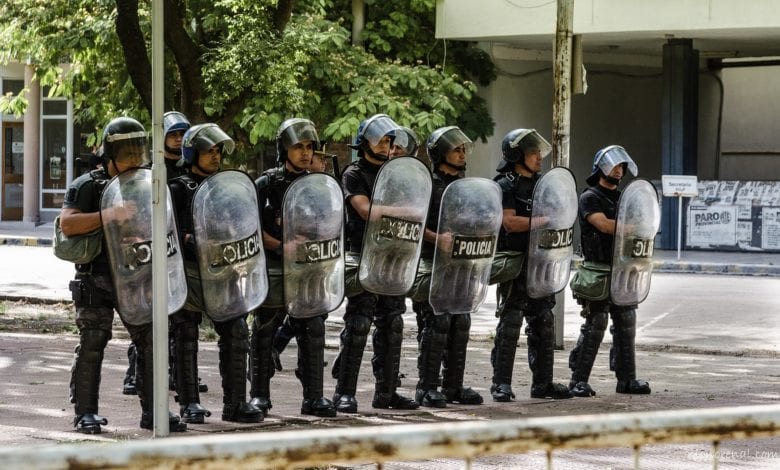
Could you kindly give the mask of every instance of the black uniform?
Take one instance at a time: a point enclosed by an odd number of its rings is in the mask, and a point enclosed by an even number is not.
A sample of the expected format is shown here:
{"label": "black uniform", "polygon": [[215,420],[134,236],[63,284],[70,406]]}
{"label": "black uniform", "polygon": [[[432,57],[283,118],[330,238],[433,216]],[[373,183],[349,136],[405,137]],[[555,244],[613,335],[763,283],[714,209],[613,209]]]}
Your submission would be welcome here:
{"label": "black uniform", "polygon": [[[327,314],[302,319],[287,317],[299,347],[298,352],[298,365],[296,373],[303,386],[302,414],[330,417],[336,414],[333,404],[323,396],[323,378],[325,335],[325,320]],[[274,335],[286,317],[285,307],[262,306],[255,311],[252,330],[250,353],[252,402],[266,413],[272,406],[270,398],[270,380],[275,370],[272,361]],[[263,230],[278,240],[283,240],[282,221],[283,198],[289,186],[298,178],[308,173],[304,172],[296,173],[287,170],[285,165],[265,171],[256,182]],[[266,257],[269,267],[273,265],[280,267],[282,263],[281,254],[265,249]]]}
{"label": "black uniform", "polygon": [[[520,275],[513,280],[498,285],[499,303],[497,313],[499,318],[491,359],[493,367],[493,384],[490,390],[497,401],[508,401],[515,396],[510,389],[517,343],[524,315],[528,323],[526,329],[528,348],[528,360],[532,375],[531,396],[537,398],[566,398],[570,397],[565,388],[553,383],[554,337],[554,319],[552,310],[555,305],[554,295],[537,299],[529,298],[526,288],[526,268],[524,264]],[[496,179],[502,191],[502,208],[507,209],[514,209],[517,216],[531,217],[533,191],[540,174],[527,177],[513,172],[499,175]],[[507,250],[528,252],[529,231],[509,233],[502,227],[499,238],[499,250]]]}
{"label": "black uniform", "polygon": [[[195,191],[206,177],[191,173],[176,177],[168,183],[175,208],[188,286],[188,297],[184,307],[178,312],[171,316],[171,327],[176,340],[176,385],[183,416],[200,414],[201,418],[192,418],[196,422],[202,422],[202,408],[193,405],[199,403],[199,392],[197,370],[198,331],[204,309],[196,247],[193,235],[192,204]],[[234,319],[213,323],[218,336],[219,362],[223,393],[223,407],[222,420],[238,422],[258,422],[262,420],[262,411],[246,402],[246,376],[249,345],[249,333],[246,321],[247,313]]]}
{"label": "black uniform", "polygon": [[[650,393],[649,385],[645,381],[636,381],[635,360],[636,306],[616,306],[607,299],[600,301],[593,301],[577,298],[578,302],[584,307],[581,314],[586,320],[581,327],[577,343],[570,353],[569,365],[573,372],[570,385],[576,396],[586,396],[595,394],[587,383],[608,322],[607,313],[611,316],[613,324],[610,329],[613,339],[610,355],[610,368],[615,372],[618,382],[616,389],[618,393]],[[614,235],[599,231],[586,220],[588,216],[595,213],[603,213],[608,219],[615,220],[620,191],[596,185],[588,188],[581,194],[579,201],[579,219],[581,230],[581,241],[584,260],[601,263],[611,264]]]}
{"label": "black uniform", "polygon": [[[418,316],[418,326],[421,326],[418,337],[419,345],[418,365],[419,379],[417,386],[416,401],[425,406],[444,407],[446,402],[457,402],[467,404],[482,404],[482,397],[471,388],[463,388],[463,378],[465,369],[466,351],[471,323],[470,314],[435,314],[429,302],[423,302],[413,302],[413,308]],[[447,186],[462,177],[458,175],[449,175],[436,170],[432,176],[432,198],[425,227],[438,233],[440,207],[443,194]],[[432,260],[436,244],[425,240],[422,249],[422,258]],[[443,365],[442,391],[438,393],[439,373]]]}
{"label": "black uniform", "polygon": [[[70,283],[76,314],[76,322],[81,340],[76,348],[70,383],[71,401],[76,406],[74,424],[81,433],[101,433],[100,425],[106,424],[107,420],[97,415],[102,361],[105,347],[112,336],[113,313],[117,306],[108,257],[108,251],[104,238],[102,251],[91,263],[77,264],[75,280]],[[153,395],[152,322],[142,325],[132,325],[124,323],[137,347],[136,362],[137,391],[142,407],[141,427],[151,429],[153,419]],[[100,197],[111,177],[102,169],[90,171],[73,181],[65,196],[63,207],[76,209],[83,213],[94,213],[100,211]],[[182,431],[187,428],[176,416],[170,415],[170,431]]]}
{"label": "black uniform", "polygon": [[[372,338],[374,354],[372,360],[373,372],[376,380],[374,397],[372,405],[377,408],[414,409],[417,403],[396,393],[403,331],[403,314],[405,310],[405,296],[386,296],[364,292],[348,298],[344,320],[345,326],[341,333],[341,345],[340,358],[334,365],[334,375],[338,379],[334,399],[338,410],[344,412],[358,412],[355,397],[358,376],[363,353],[372,321],[376,324]],[[347,217],[345,234],[348,250],[357,253],[361,252],[366,222],[360,216],[350,202],[351,197],[360,195],[370,198],[376,177],[381,166],[362,158],[347,167],[342,175],[342,179]]]}

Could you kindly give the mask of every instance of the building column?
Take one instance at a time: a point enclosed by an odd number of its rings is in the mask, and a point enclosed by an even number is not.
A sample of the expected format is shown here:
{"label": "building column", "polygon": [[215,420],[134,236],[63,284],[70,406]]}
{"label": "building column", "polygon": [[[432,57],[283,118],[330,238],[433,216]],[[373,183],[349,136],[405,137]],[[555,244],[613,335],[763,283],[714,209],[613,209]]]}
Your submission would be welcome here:
{"label": "building column", "polygon": [[[692,47],[692,39],[671,39],[663,48],[663,91],[662,114],[662,175],[697,175],[698,100],[698,74],[699,52]],[[672,249],[677,248],[677,201],[673,198],[663,198],[660,244],[659,248]],[[683,238],[686,232],[682,230]]]}
{"label": "building column", "polygon": [[40,168],[40,124],[41,106],[39,81],[33,79],[35,72],[34,65],[26,64],[25,69],[25,87],[29,90],[27,94],[28,104],[24,117],[24,137],[23,214],[23,223],[36,226],[40,221],[40,182],[39,178]]}

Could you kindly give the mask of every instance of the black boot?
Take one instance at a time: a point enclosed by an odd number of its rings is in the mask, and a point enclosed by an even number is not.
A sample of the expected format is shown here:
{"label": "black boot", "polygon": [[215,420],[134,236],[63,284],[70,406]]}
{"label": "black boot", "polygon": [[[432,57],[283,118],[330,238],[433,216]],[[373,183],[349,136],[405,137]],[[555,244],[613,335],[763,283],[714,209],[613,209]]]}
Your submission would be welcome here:
{"label": "black boot", "polygon": [[265,417],[272,406],[270,395],[270,381],[275,372],[271,353],[273,349],[273,336],[277,326],[284,314],[281,310],[260,308],[256,311],[252,326],[249,355],[250,361],[250,381],[251,385],[250,392],[251,399],[249,403],[260,409]]}
{"label": "black boot", "polygon": [[[246,401],[247,367],[247,356],[249,348],[248,328],[244,316],[224,322],[215,322],[214,325],[220,337],[218,341],[220,364],[220,372],[222,380],[223,396],[223,404],[222,421],[246,423],[257,423],[262,421],[264,415],[262,410]],[[270,352],[267,352],[268,357],[270,360]]]}
{"label": "black boot", "polygon": [[388,408],[406,410],[418,409],[419,405],[415,400],[398,394],[396,388],[398,377],[403,334],[403,320],[401,315],[392,315],[383,319],[382,324],[377,323],[373,338],[374,354],[372,361],[373,370],[376,381],[372,407],[383,409]]}
{"label": "black boot", "polygon": [[102,432],[101,425],[107,424],[107,420],[98,415],[99,389],[101,378],[101,371],[104,349],[110,337],[110,333],[102,330],[94,329],[81,329],[80,334],[80,343],[76,349],[72,373],[71,392],[75,410],[74,426],[78,432],[86,434],[98,434]]}
{"label": "black boot", "polygon": [[548,299],[534,299],[529,302],[529,321],[526,330],[528,346],[528,360],[532,375],[531,398],[569,399],[573,396],[566,386],[553,382],[554,352],[554,319],[551,309],[555,303]]}
{"label": "black boot", "polygon": [[297,338],[299,348],[298,352],[299,356],[298,367],[300,378],[303,385],[303,400],[301,408],[301,414],[322,417],[336,417],[336,406],[323,395],[325,331],[324,319],[321,315],[320,316],[298,321],[304,322],[303,330]]}
{"label": "black boot", "polygon": [[443,381],[442,392],[445,396],[448,403],[456,402],[461,404],[476,405],[483,403],[483,397],[470,387],[463,387],[466,357],[471,321],[469,314],[452,315],[446,350],[444,356]]}
{"label": "black boot", "polygon": [[418,336],[419,342],[418,369],[419,379],[416,390],[415,399],[422,407],[446,408],[446,398],[438,389],[439,375],[450,323],[450,315],[436,315],[427,303],[417,312],[422,318],[423,329]]}
{"label": "black boot", "polygon": [[508,402],[515,398],[511,388],[511,383],[513,372],[516,350],[522,324],[522,313],[517,306],[508,304],[509,300],[502,296],[506,302],[500,307],[501,311],[494,342],[494,347],[491,353],[491,361],[493,368],[493,375],[491,389],[493,400],[499,402]]}
{"label": "black boot", "polygon": [[131,342],[128,347],[127,352],[128,362],[128,366],[123,383],[123,389],[122,393],[125,395],[137,395],[135,380],[136,351],[135,344]]}
{"label": "black boot", "polygon": [[614,329],[613,334],[613,343],[615,363],[615,372],[618,380],[616,388],[616,393],[629,394],[650,394],[651,390],[648,382],[636,378],[635,353],[636,314],[634,309],[615,309],[612,315]]}
{"label": "black boot", "polygon": [[573,373],[568,387],[575,397],[589,397],[597,394],[588,383],[589,377],[605,332],[608,318],[605,308],[606,304],[591,303],[584,308],[583,315],[587,319],[580,329],[580,334],[576,346],[572,349],[569,359],[569,366]]}
{"label": "black boot", "polygon": [[357,413],[358,404],[355,397],[359,372],[363,354],[367,339],[367,335],[371,325],[371,320],[362,314],[353,314],[345,318],[345,327],[341,334],[341,349],[338,364],[336,389],[333,398],[337,411],[343,413]]}

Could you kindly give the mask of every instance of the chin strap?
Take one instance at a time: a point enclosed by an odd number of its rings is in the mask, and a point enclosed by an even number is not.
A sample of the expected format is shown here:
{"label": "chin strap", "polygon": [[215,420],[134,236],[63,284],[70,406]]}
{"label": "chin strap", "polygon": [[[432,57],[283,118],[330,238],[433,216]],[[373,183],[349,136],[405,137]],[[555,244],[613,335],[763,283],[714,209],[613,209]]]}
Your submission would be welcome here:
{"label": "chin strap", "polygon": [[621,179],[605,175],[604,178],[605,180],[611,184],[616,186],[620,184]]}
{"label": "chin strap", "polygon": [[454,169],[459,172],[464,172],[466,169],[466,164],[462,165],[455,165],[445,160],[442,163]]}
{"label": "chin strap", "polygon": [[383,162],[388,161],[389,157],[387,155],[381,154],[377,154],[366,145],[365,152],[371,157],[375,159],[379,160]]}
{"label": "chin strap", "polygon": [[288,163],[292,168],[292,172],[295,173],[301,173],[305,171],[305,169],[298,166],[293,163],[292,162],[291,160],[287,159],[286,158],[286,163]]}

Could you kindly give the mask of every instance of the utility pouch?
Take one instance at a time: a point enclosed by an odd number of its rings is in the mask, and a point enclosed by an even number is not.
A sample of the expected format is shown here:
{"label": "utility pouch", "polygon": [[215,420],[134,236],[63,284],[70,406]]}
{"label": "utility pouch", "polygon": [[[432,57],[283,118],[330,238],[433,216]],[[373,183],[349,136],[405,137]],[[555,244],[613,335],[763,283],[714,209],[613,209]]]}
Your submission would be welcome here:
{"label": "utility pouch", "polygon": [[609,264],[588,261],[584,261],[580,266],[570,282],[570,286],[575,298],[583,299],[593,301],[605,300],[609,297],[611,268]]}

